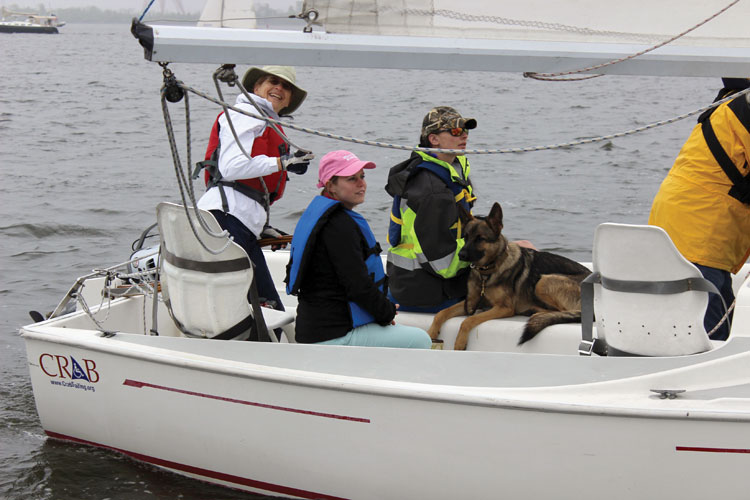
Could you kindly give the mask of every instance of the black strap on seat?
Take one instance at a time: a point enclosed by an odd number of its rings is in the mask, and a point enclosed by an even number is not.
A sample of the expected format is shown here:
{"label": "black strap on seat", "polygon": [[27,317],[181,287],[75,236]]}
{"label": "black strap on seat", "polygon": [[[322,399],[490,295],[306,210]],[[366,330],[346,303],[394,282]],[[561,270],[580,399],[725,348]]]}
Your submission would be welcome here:
{"label": "black strap on seat", "polygon": [[703,277],[694,277],[677,280],[665,281],[643,281],[621,280],[603,277],[600,273],[596,272],[588,276],[581,284],[582,341],[579,346],[579,355],[590,356],[592,352],[601,355],[606,355],[607,347],[602,340],[593,338],[593,328],[594,310],[593,306],[594,290],[594,284],[600,284],[604,289],[626,293],[663,294],[673,294],[691,291],[701,291],[718,295],[726,312],[727,306],[719,291],[713,283]]}
{"label": "black strap on seat", "polygon": [[[228,329],[215,336],[212,337],[213,340],[231,340],[237,337],[247,330],[252,330],[255,323],[253,315],[249,315],[242,320]],[[175,317],[172,310],[170,301],[165,301],[168,310],[175,324],[182,333],[191,338],[203,338],[190,331]]]}
{"label": "black strap on seat", "polygon": [[254,273],[250,288],[250,301],[254,319],[254,329],[251,331],[249,340],[257,340],[265,342],[270,342],[271,340],[267,326],[264,319],[260,303],[256,282],[255,273]]}
{"label": "black strap on seat", "polygon": [[222,273],[246,270],[251,267],[251,263],[249,259],[245,257],[229,260],[214,262],[190,260],[172,254],[163,244],[161,250],[165,260],[174,266],[182,269],[208,273]]}

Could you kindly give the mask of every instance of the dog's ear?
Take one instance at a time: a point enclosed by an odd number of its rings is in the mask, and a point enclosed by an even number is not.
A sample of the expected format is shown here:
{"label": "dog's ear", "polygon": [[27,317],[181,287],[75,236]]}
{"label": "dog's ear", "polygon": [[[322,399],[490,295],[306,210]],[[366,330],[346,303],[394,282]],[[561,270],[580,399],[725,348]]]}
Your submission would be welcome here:
{"label": "dog's ear", "polygon": [[463,226],[467,225],[470,221],[474,219],[474,217],[462,204],[458,204],[459,218]]}
{"label": "dog's ear", "polygon": [[503,214],[502,209],[499,203],[495,202],[493,205],[489,215],[488,215],[486,220],[492,229],[499,235],[503,228]]}

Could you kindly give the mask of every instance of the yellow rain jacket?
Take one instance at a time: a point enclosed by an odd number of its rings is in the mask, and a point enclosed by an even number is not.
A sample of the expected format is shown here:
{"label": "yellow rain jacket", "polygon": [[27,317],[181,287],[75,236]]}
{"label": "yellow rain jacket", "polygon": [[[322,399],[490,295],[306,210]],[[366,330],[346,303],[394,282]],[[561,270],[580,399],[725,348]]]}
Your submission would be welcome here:
{"label": "yellow rain jacket", "polygon": [[[735,185],[722,168],[707,143],[702,124],[698,123],[680,152],[672,168],[663,182],[654,200],[648,223],[665,229],[683,256],[690,261],[698,264],[736,273],[750,255],[750,205],[729,194]],[[748,162],[750,158],[750,107],[746,94],[719,106],[707,118],[721,147],[736,168],[743,181],[748,182]]]}

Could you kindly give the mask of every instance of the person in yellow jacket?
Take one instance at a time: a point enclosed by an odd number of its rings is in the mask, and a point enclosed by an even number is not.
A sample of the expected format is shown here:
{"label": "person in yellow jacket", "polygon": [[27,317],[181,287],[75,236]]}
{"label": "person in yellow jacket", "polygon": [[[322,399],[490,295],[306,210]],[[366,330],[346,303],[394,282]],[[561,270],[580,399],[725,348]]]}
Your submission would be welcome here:
{"label": "person in yellow jacket", "polygon": [[[744,94],[703,113],[683,147],[654,199],[648,223],[661,227],[667,232],[682,255],[697,266],[703,275],[718,288],[728,308],[734,300],[731,273],[737,272],[750,256],[750,181],[748,164],[750,157],[750,94]],[[711,295],[704,321],[705,330],[710,333],[725,314],[724,305],[718,296]],[[750,79],[724,78],[724,85],[715,102],[750,86]],[[710,337],[716,340],[727,340],[732,316]]]}

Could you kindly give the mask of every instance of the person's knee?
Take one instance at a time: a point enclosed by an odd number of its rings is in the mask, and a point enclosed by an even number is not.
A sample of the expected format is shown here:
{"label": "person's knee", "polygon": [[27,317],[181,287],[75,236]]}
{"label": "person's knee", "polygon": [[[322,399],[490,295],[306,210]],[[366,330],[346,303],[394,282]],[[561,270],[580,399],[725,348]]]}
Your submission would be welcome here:
{"label": "person's knee", "polygon": [[411,348],[426,349],[430,349],[432,345],[432,340],[429,336],[426,331],[416,327],[405,327],[409,329],[405,334],[408,334],[410,341],[408,347]]}

